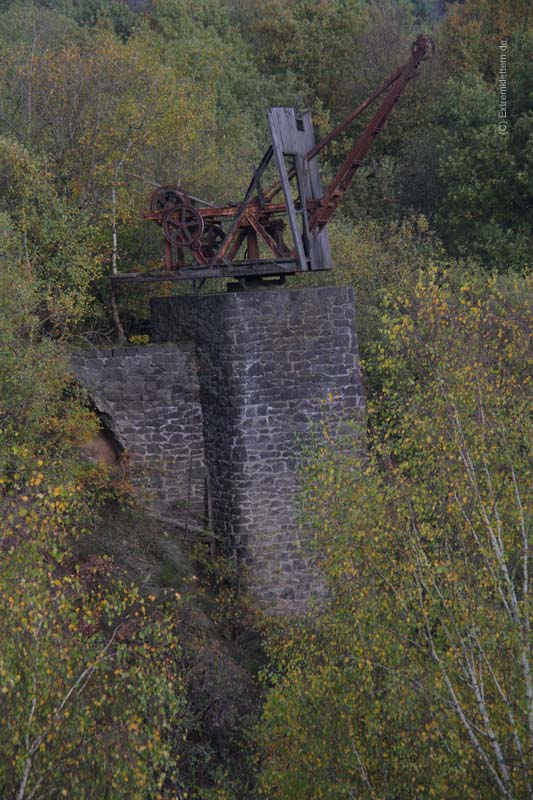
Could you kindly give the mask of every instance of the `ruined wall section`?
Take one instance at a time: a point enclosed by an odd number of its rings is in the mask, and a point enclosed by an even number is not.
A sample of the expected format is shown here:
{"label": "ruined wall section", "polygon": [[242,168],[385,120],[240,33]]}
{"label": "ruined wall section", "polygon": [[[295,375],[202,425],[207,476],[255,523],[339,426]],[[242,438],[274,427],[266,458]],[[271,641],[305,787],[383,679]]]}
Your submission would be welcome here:
{"label": "ruined wall section", "polygon": [[191,342],[181,342],[133,347],[83,350],[73,354],[71,364],[74,375],[86,389],[92,401],[119,444],[127,451],[133,479],[139,489],[139,496],[151,509],[178,519],[189,511],[203,515],[205,511],[205,476],[202,419],[195,350]]}

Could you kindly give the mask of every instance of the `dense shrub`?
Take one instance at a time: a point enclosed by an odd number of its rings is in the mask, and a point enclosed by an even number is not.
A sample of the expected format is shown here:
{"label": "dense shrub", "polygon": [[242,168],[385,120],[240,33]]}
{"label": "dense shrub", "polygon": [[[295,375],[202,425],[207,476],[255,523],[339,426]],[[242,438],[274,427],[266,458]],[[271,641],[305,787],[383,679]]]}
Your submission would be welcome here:
{"label": "dense shrub", "polygon": [[274,664],[261,733],[263,758],[262,787],[269,798],[398,798],[531,797],[532,718],[531,627],[533,613],[527,499],[531,490],[528,349],[528,283],[520,278],[506,284],[433,275],[421,278],[413,292],[390,300],[380,358],[384,392],[369,408],[375,423],[367,464],[331,443],[317,451],[304,476],[304,504],[331,588],[331,598],[314,624],[299,626],[273,643]]}

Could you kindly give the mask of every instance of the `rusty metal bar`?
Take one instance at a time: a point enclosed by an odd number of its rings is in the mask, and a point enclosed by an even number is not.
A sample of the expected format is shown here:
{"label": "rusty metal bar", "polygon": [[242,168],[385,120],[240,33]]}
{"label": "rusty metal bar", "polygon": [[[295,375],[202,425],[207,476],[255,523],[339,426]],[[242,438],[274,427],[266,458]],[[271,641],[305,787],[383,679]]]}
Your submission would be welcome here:
{"label": "rusty metal bar", "polygon": [[362,113],[398,78],[407,65],[405,64],[396,69],[382,85],[377,89],[349,115],[341,122],[322,140],[318,143],[307,153],[306,157],[308,161],[315,157],[333,140],[348,128],[358,116]]}
{"label": "rusty metal bar", "polygon": [[[315,157],[332,141],[348,128],[355,120],[362,113],[398,78],[405,66],[406,65],[402,65],[395,70],[380,87],[379,87],[349,115],[342,121],[322,140],[313,147],[305,156],[308,161]],[[266,201],[271,201],[282,188],[281,183],[277,181],[263,193]],[[289,180],[296,176],[296,169],[291,169],[288,174]]]}
{"label": "rusty metal bar", "polygon": [[239,225],[245,214],[248,206],[253,198],[253,194],[260,179],[264,171],[268,165],[273,155],[273,147],[269,146],[259,166],[255,171],[242,203],[237,212],[227,233],[218,253],[213,262],[216,263],[223,260],[233,240],[237,234],[239,229]]}
{"label": "rusty metal bar", "polygon": [[[239,209],[238,205],[208,208],[200,208],[196,209],[199,215],[203,218],[209,220],[216,218],[234,217]],[[259,216],[269,216],[275,214],[285,213],[286,207],[284,203],[270,203],[261,208],[254,197],[249,204],[247,210],[247,214],[253,213]],[[143,213],[142,218],[146,220],[160,222],[162,217],[162,212],[158,211],[148,212]],[[317,204],[310,203],[313,207]]]}
{"label": "rusty metal bar", "polygon": [[246,218],[249,223],[253,228],[255,233],[262,237],[271,250],[278,258],[282,258],[283,254],[278,247],[277,243],[253,214],[249,214]]}
{"label": "rusty metal bar", "polygon": [[341,198],[349,186],[378,134],[383,130],[386,121],[403,92],[409,80],[414,77],[415,71],[422,59],[428,55],[429,40],[421,34],[415,42],[412,55],[408,62],[404,65],[378,110],[364,132],[357,140],[325,192],[317,208],[311,216],[310,225],[312,231],[317,225],[321,227],[328,222],[339,203]]}

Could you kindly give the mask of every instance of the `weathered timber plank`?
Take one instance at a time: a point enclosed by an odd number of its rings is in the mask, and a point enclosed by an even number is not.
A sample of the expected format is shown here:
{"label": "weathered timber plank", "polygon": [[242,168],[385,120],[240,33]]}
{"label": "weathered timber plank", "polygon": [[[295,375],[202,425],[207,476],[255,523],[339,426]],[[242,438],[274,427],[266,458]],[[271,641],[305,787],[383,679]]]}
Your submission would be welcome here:
{"label": "weathered timber plank", "polygon": [[[276,107],[269,111],[269,121],[272,135],[275,126],[279,149],[283,154],[295,156],[295,168],[287,173],[284,159],[279,158],[273,138],[273,143],[280,176],[280,181],[286,201],[289,218],[294,239],[294,224],[298,232],[297,238],[302,241],[303,248],[312,270],[331,269],[332,261],[327,230],[310,229],[307,213],[317,207],[322,197],[322,193],[317,158],[307,159],[308,153],[313,151],[315,141],[310,112],[304,112],[298,120],[293,108]],[[295,205],[287,186],[296,172],[301,209],[295,209],[295,213],[306,208],[307,212],[303,214],[302,232],[300,232],[296,215],[291,221],[291,205]],[[279,164],[283,161],[283,169]]]}
{"label": "weathered timber plank", "polygon": [[[309,233],[309,253],[312,270],[332,269],[332,261],[327,226],[319,230],[315,229]],[[319,201],[323,194],[319,173],[318,160],[316,156],[308,160],[306,157],[307,170],[306,177],[308,181],[305,200],[308,210],[314,201]],[[315,139],[310,112],[302,115],[304,140],[307,153],[311,152],[315,145]]]}
{"label": "weathered timber plank", "polygon": [[295,116],[293,108],[274,107],[269,110],[268,117],[273,148],[287,209],[287,213],[300,268],[303,272],[308,269],[307,257],[299,226],[284,157],[285,153],[295,155],[298,151],[297,132]]}
{"label": "weathered timber plank", "polygon": [[293,274],[300,272],[295,259],[290,260],[258,262],[243,262],[229,266],[201,268],[189,268],[172,271],[143,272],[133,273],[121,273],[112,277],[112,281],[117,284],[126,283],[171,282],[189,280],[201,280],[207,278],[223,278],[264,276],[262,277]]}

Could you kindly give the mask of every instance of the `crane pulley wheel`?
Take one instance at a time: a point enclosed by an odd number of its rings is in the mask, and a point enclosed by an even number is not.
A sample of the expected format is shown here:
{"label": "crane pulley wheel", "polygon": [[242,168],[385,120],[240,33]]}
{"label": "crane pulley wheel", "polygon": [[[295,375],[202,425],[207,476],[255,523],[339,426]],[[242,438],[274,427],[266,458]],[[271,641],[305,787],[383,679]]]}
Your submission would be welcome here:
{"label": "crane pulley wheel", "polygon": [[171,208],[165,212],[162,222],[163,233],[166,240],[171,244],[181,247],[185,246],[192,247],[198,244],[202,236],[204,229],[204,223],[202,218],[195,207],[187,204],[183,202],[180,206]]}
{"label": "crane pulley wheel", "polygon": [[423,38],[424,54],[422,57],[422,60],[426,60],[431,58],[435,51],[435,43],[433,39],[429,37],[420,37],[411,45],[411,53],[414,55],[416,51],[420,46],[420,39]]}
{"label": "crane pulley wheel", "polygon": [[190,200],[184,191],[175,185],[165,185],[157,188],[152,194],[150,200],[150,212],[163,212],[180,206],[184,203],[190,205]]}

